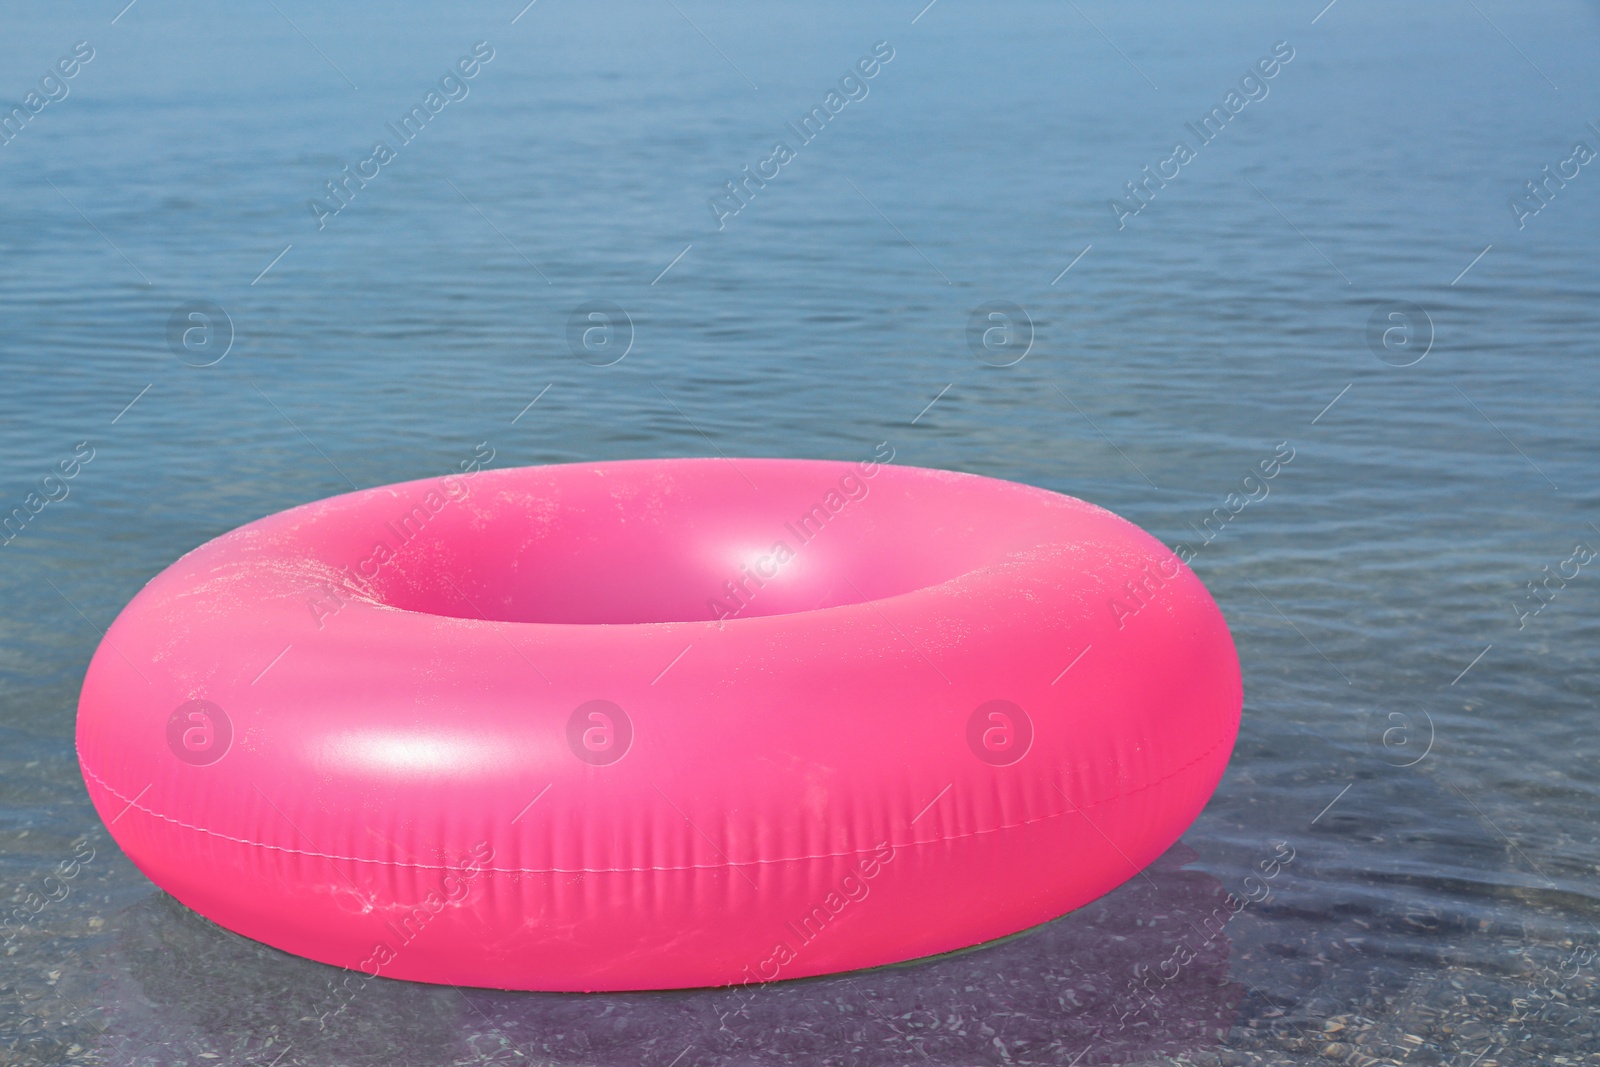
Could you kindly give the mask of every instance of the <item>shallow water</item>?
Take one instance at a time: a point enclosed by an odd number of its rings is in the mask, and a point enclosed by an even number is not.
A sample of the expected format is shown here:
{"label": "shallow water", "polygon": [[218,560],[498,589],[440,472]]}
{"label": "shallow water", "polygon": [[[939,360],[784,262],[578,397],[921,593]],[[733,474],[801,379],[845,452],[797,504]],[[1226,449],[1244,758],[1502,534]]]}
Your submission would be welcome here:
{"label": "shallow water", "polygon": [[[0,93],[16,101],[81,40],[95,55],[0,151],[1,442],[7,510],[86,439],[94,456],[2,551],[0,587],[0,882],[20,900],[74,859],[68,892],[20,926],[0,969],[0,1062],[125,1064],[772,1063],[1576,1063],[1597,1059],[1597,585],[1587,566],[1534,615],[1524,586],[1600,539],[1594,434],[1600,170],[1590,163],[1518,216],[1507,201],[1600,136],[1595,5],[1499,3],[1158,5],[812,5],[776,12],[682,1],[595,12],[552,1],[346,14],[288,2],[240,8],[120,2],[6,13]],[[486,443],[495,466],[680,454],[863,458],[887,440],[901,462],[1018,479],[1106,505],[1172,543],[1183,541],[1281,441],[1295,459],[1194,558],[1232,626],[1245,672],[1245,721],[1232,765],[1211,805],[1166,860],[1089,908],[996,946],[892,970],[731,992],[562,998],[372,982],[346,1003],[334,972],[224,932],[163,896],[122,857],[86,801],[71,742],[77,689],[101,630],[145,581],[190,547],[260,515],[323,495],[452,470]],[[480,39],[495,58],[322,229],[307,205]],[[708,203],[881,40],[895,51],[868,88],[719,229]],[[1128,1025],[1118,1025],[1129,983],[1170,956],[1173,924],[1210,912],[1279,841],[1296,859]],[[1143,175],[1279,41],[1294,57],[1135,214],[1107,206]],[[1025,308],[1033,343],[1023,360],[970,342],[973,309],[994,300]],[[203,300],[226,310],[233,343],[219,363],[199,344],[168,343],[174,309]],[[624,359],[569,343],[569,319],[589,301],[616,304]]]}

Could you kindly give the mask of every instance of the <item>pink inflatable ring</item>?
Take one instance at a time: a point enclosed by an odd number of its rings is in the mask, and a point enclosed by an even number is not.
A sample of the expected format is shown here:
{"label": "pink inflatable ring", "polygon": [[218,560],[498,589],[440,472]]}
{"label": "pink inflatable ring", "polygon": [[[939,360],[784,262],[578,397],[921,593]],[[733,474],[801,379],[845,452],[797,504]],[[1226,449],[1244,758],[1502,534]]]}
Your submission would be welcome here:
{"label": "pink inflatable ring", "polygon": [[1242,708],[1239,664],[1225,621],[1199,579],[1161,543],[1108,511],[1054,492],[971,475],[887,465],[884,449],[869,463],[690,458],[510,469],[368,489],[274,514],[198,547],[151,580],[114,622],[90,664],[81,699],[76,741],[90,797],[123,851],[163,890],[226,928],[290,952],[374,976],[487,987],[571,991],[671,988],[759,982],[887,964],[973,945],[1052,919],[1107,892],[1161,854],[1198,815],[1226,767]]}

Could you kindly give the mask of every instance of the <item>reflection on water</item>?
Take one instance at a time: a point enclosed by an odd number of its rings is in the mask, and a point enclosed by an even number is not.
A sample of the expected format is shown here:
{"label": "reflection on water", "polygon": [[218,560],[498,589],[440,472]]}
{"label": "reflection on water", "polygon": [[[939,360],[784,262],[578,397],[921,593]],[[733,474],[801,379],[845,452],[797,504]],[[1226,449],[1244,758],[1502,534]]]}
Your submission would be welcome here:
{"label": "reflection on water", "polygon": [[1181,843],[1128,884],[1077,912],[998,943],[939,958],[865,972],[740,989],[582,995],[460,990],[385,980],[343,986],[345,972],[295,958],[230,934],[158,894],[115,916],[100,952],[83,954],[69,983],[73,999],[99,1005],[98,1023],[108,1033],[101,1050],[134,1062],[180,1062],[204,1052],[220,1053],[228,1063],[269,1062],[288,1046],[281,1063],[516,1062],[614,1066],[676,1062],[681,1067],[748,1062],[890,1064],[928,1060],[937,1063],[1125,1063],[1190,1052],[1221,1039],[1233,1025],[1245,986],[1229,978],[1226,922],[1241,907],[1272,906],[1232,900],[1215,875],[1183,867],[1197,857]]}

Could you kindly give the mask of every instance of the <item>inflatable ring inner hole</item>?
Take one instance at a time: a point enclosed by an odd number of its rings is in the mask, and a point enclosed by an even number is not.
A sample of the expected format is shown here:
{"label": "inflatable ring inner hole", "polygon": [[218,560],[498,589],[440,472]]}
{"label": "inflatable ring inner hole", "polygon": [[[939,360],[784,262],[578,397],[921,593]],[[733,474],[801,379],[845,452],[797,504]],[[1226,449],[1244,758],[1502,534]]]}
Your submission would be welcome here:
{"label": "inflatable ring inner hole", "polygon": [[[1015,529],[998,506],[988,521],[973,522],[974,496],[988,487],[978,480],[899,468],[840,463],[784,468],[758,461],[710,459],[694,463],[691,475],[610,469],[586,480],[561,482],[558,492],[534,470],[486,471],[456,483],[459,495],[447,495],[429,481],[397,487],[393,499],[354,501],[339,525],[376,532],[389,549],[363,549],[359,538],[341,553],[369,553],[347,572],[369,599],[409,612],[500,622],[562,624],[641,624],[776,616],[892,597],[940,584],[993,563],[1015,544]],[[340,566],[318,545],[319,563]]]}

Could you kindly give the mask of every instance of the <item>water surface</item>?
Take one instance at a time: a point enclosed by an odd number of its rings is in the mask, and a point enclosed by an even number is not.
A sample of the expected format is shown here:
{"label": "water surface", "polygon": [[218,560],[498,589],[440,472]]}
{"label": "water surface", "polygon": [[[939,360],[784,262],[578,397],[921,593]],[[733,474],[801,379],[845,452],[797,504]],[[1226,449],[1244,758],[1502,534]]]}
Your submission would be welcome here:
{"label": "water surface", "polygon": [[[43,909],[10,941],[0,983],[0,1059],[9,1064],[1059,1063],[1583,1062],[1596,1051],[1597,576],[1586,567],[1533,616],[1525,585],[1600,538],[1595,413],[1600,163],[1510,206],[1581,142],[1600,150],[1599,20],[1593,3],[1235,4],[808,5],[775,10],[684,0],[592,9],[555,1],[341,12],[287,1],[237,8],[148,0],[9,11],[0,44],[0,95],[17,102],[83,40],[94,54],[0,150],[0,483],[10,510],[86,440],[94,456],[3,550],[0,579],[0,881],[21,900],[63,863],[78,862],[68,897]],[[149,577],[194,545],[271,511],[337,492],[450,471],[487,443],[495,466],[685,454],[862,458],[888,440],[901,462],[1017,479],[1099,502],[1177,544],[1284,441],[1295,457],[1194,559],[1233,627],[1246,677],[1243,734],[1218,796],[1167,859],[1092,907],[998,946],[880,973],[775,986],[748,1004],[720,992],[573,999],[374,983],[346,1005],[331,970],[240,939],[174,904],[124,860],[86,801],[71,742],[77,688],[101,630]],[[1238,886],[1281,841],[1296,858],[1132,1027],[1114,1009],[1136,970],[1166,960],[1177,926]],[[881,41],[894,51],[867,88],[733,215],[709,206]],[[494,58],[324,224],[306,204],[371,149],[480,40]],[[568,343],[572,312],[595,300],[627,312],[632,349],[616,364]],[[1020,363],[968,343],[973,309],[995,300],[1025,309],[1033,343]],[[224,359],[168,343],[168,318],[193,301],[224,308],[234,336]],[[1194,155],[1139,205],[1125,186],[1173,158],[1180,139]],[[1233,91],[1252,96],[1208,144],[1189,130]],[[1277,48],[1287,59],[1268,80],[1240,82]]]}

